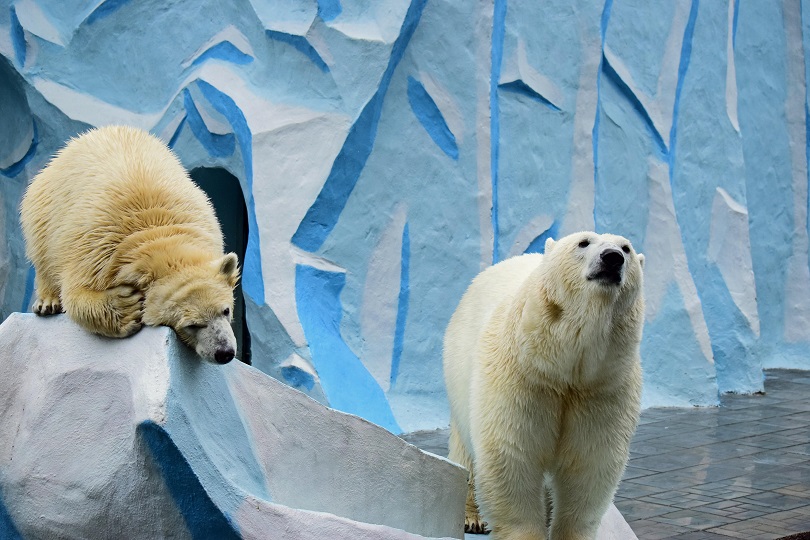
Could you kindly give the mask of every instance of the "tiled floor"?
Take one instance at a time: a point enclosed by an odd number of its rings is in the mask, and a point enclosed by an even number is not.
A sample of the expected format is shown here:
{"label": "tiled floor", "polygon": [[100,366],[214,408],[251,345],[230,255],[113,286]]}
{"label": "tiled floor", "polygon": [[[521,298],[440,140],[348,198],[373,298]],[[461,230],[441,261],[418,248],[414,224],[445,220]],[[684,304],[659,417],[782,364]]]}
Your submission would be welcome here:
{"label": "tiled floor", "polygon": [[[744,396],[732,395],[722,396],[720,408],[670,409],[649,409],[644,411],[632,444],[630,461],[614,501],[640,540],[727,540],[731,538],[771,540],[810,529],[810,372],[787,370],[768,370],[766,374],[765,395]],[[447,456],[447,435],[445,431],[405,435],[406,440],[436,454]]]}

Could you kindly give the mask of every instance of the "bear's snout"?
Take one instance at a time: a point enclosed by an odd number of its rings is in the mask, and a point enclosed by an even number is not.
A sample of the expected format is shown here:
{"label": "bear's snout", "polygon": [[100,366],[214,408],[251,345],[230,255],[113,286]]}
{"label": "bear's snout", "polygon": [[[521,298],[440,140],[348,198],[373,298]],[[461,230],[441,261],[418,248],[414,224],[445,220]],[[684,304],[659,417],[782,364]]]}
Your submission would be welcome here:
{"label": "bear's snout", "polygon": [[235,355],[235,351],[231,348],[225,349],[218,349],[215,353],[215,358],[216,363],[223,365],[229,363],[233,359]]}
{"label": "bear's snout", "polygon": [[598,254],[598,259],[593,259],[587,279],[596,281],[603,285],[614,286],[621,285],[623,280],[625,257],[622,251],[614,247],[604,247]]}
{"label": "bear's snout", "polygon": [[609,269],[617,269],[621,267],[625,261],[623,253],[619,250],[614,248],[606,248],[600,255],[601,260],[605,267]]}

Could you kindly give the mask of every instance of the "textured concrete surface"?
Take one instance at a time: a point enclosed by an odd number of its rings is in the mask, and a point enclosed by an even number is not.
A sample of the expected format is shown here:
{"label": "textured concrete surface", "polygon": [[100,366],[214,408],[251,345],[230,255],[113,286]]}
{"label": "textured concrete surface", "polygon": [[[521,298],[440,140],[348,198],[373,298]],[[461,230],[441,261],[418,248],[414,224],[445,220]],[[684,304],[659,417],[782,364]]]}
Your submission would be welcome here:
{"label": "textured concrete surface", "polygon": [[257,370],[235,361],[223,367],[202,361],[167,328],[146,328],[131,338],[115,340],[88,334],[63,315],[49,318],[14,314],[0,326],[0,497],[0,538],[268,538],[269,531],[282,531],[294,538],[381,538],[462,537],[466,471],[459,466],[415,448],[384,429],[358,417],[331,410]]}

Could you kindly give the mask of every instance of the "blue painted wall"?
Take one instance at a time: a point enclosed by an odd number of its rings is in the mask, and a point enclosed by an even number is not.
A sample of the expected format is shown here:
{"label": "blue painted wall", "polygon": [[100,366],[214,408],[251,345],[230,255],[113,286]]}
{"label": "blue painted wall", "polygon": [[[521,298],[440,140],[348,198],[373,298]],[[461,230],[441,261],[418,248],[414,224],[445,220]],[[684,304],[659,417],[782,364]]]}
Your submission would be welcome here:
{"label": "blue painted wall", "polygon": [[399,431],[445,426],[449,420],[441,370],[441,334],[466,285],[482,268],[512,255],[541,251],[544,240],[587,228],[626,235],[646,257],[647,322],[642,347],[645,376],[644,405],[713,405],[719,392],[762,391],[762,367],[810,367],[810,251],[808,247],[808,52],[810,48],[810,3],[802,2],[587,0],[573,10],[569,1],[494,0],[472,4],[446,0],[363,0],[196,2],[190,0],[86,3],[13,0],[0,10],[0,118],[0,188],[2,195],[0,262],[0,316],[29,307],[32,281],[20,236],[16,210],[26,185],[65,139],[94,125],[128,122],[153,131],[169,143],[188,167],[223,167],[239,178],[249,217],[250,232],[243,276],[255,366],[323,402]]}

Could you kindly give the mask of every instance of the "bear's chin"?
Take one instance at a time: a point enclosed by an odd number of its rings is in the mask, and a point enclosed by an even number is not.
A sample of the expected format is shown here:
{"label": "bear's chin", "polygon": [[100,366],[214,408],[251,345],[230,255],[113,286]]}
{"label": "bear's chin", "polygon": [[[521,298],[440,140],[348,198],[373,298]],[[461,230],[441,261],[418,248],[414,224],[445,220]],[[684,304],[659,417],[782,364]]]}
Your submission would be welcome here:
{"label": "bear's chin", "polygon": [[588,276],[586,280],[596,282],[601,285],[609,287],[620,287],[622,283],[622,275],[618,272],[607,270],[602,270]]}

